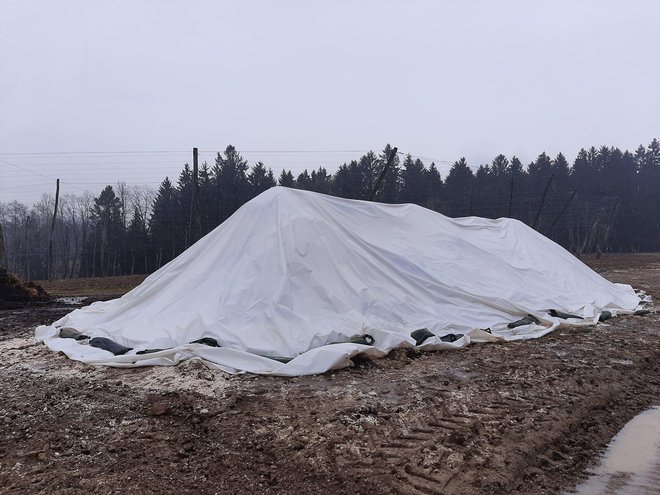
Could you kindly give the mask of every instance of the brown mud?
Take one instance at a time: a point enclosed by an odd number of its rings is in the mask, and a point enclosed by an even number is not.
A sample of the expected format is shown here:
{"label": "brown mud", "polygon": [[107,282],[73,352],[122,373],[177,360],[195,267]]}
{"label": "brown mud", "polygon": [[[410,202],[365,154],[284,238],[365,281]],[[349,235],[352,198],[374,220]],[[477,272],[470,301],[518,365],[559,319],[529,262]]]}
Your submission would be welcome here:
{"label": "brown mud", "polygon": [[[457,351],[426,352],[396,351],[383,359],[356,358],[355,367],[312,377],[284,378],[224,374],[194,361],[175,367],[124,370],[80,365],[48,350],[32,339],[34,327],[65,315],[71,308],[50,306],[0,312],[0,492],[37,494],[140,493],[393,494],[558,494],[577,485],[614,435],[636,414],[660,403],[660,314],[616,318],[594,328],[561,330],[537,340],[510,343],[473,345]],[[588,262],[614,282],[632,283],[660,298],[660,256],[608,255]]]}

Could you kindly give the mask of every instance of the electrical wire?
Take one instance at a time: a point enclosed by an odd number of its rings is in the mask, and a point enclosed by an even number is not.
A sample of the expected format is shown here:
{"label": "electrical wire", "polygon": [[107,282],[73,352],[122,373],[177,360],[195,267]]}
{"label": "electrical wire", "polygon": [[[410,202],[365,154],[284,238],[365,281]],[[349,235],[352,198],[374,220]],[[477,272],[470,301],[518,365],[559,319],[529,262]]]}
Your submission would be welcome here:
{"label": "electrical wire", "polygon": [[[4,159],[0,158],[0,162],[2,162],[6,164],[25,171],[39,176],[43,177],[52,181],[57,181],[57,179],[50,177],[40,173],[21,166],[15,164]],[[68,183],[64,183],[82,192],[87,192],[82,189]],[[64,184],[63,183],[60,179],[60,184]]]}
{"label": "electrical wire", "polygon": [[[70,187],[82,192],[88,192],[82,188],[124,182],[134,185],[157,186],[162,183],[161,175],[170,177],[175,181],[185,163],[190,164],[191,160],[190,154],[192,150],[157,150],[84,151],[10,152],[0,154],[0,162],[27,173],[55,181],[53,177],[34,168],[48,167],[56,168],[62,185]],[[311,171],[320,167],[327,168],[331,173],[341,165],[337,161],[344,161],[341,155],[356,154],[365,154],[369,150],[295,149],[250,149],[238,151],[243,155],[272,155],[266,162],[275,175],[287,169],[295,176],[307,170]],[[36,189],[41,186],[33,184],[20,184],[26,177],[12,174],[11,181],[13,185],[0,189],[6,191]],[[198,152],[207,156],[212,164],[219,152],[203,149]],[[411,154],[414,158],[426,161],[431,160],[439,164],[450,164],[450,161],[429,158]],[[3,158],[12,156],[29,162],[30,167],[23,166]],[[176,154],[183,155],[180,159],[172,159]],[[157,159],[159,155],[170,159]],[[155,178],[152,172],[159,174],[159,178]],[[399,152],[402,156],[408,153]],[[57,165],[68,165],[62,168]]]}
{"label": "electrical wire", "polygon": [[[63,155],[97,155],[101,154],[114,155],[118,154],[122,155],[139,154],[161,154],[184,153],[191,153],[193,150],[134,150],[132,151],[69,151],[47,152],[18,152],[0,153],[0,156],[28,156],[33,155],[37,156],[48,155],[52,155],[56,156]],[[303,150],[299,149],[287,150],[236,150],[240,153],[287,153],[298,154],[302,153],[309,154],[330,153],[334,154],[341,153],[365,153],[369,150]],[[217,150],[200,150],[197,152],[212,153],[217,153]]]}

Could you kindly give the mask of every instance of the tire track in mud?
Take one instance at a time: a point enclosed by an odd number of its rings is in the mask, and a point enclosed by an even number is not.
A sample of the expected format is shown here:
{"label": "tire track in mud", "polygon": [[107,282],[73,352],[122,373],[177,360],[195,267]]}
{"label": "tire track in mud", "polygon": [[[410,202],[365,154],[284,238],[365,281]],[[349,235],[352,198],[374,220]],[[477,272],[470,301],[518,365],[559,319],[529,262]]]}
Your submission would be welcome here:
{"label": "tire track in mud", "polygon": [[336,455],[333,460],[336,469],[360,478],[379,478],[379,485],[391,492],[403,495],[426,495],[443,493],[450,488],[456,474],[454,469],[443,469],[451,456],[460,458],[467,449],[466,444],[473,435],[480,417],[489,414],[488,408],[463,413],[447,408],[448,389],[431,384],[416,384],[423,394],[421,405],[413,410],[379,417],[378,427],[370,428],[365,432],[366,444],[364,453],[358,450],[348,450],[344,455]]}
{"label": "tire track in mud", "polygon": [[627,402],[631,413],[651,401],[660,384],[654,376],[658,369],[653,360],[641,356],[638,366],[622,368],[627,372],[624,380],[606,381],[612,366],[592,365],[579,372],[571,368],[561,369],[561,361],[543,371],[518,370],[503,361],[498,369],[490,368],[491,376],[473,376],[467,386],[455,382],[447,386],[438,385],[437,380],[401,384],[415,389],[415,406],[408,401],[396,401],[388,408],[404,410],[378,416],[378,427],[367,431],[365,447],[360,450],[346,449],[332,460],[335,468],[361,479],[377,477],[380,486],[393,493],[411,495],[482,493],[527,493],[531,485],[539,488],[538,493],[556,493],[559,485],[556,481],[558,474],[588,463],[590,458],[585,445],[604,443],[620,426],[622,410]]}

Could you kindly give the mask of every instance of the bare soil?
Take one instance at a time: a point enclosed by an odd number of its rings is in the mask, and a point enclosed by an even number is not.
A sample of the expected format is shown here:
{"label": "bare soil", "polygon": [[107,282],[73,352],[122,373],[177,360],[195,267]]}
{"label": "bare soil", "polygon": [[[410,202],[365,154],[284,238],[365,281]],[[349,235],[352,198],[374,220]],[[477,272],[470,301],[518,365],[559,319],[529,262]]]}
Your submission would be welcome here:
{"label": "bare soil", "polygon": [[[424,353],[397,350],[384,359],[357,358],[353,368],[311,377],[283,378],[224,374],[193,360],[172,368],[120,369],[85,366],[53,353],[32,339],[34,327],[65,315],[72,307],[45,306],[0,312],[0,492],[37,494],[130,493],[390,494],[557,494],[576,485],[615,433],[636,414],[660,402],[660,314],[617,318],[592,328],[558,331],[540,339],[513,343],[473,345],[461,350]],[[660,255],[607,255],[586,261],[613,281],[633,284],[660,298]],[[86,295],[83,280],[78,292],[66,295]]]}
{"label": "bare soil", "polygon": [[47,280],[36,281],[35,283],[41,286],[50,294],[55,297],[67,297],[84,296],[94,300],[110,299],[119,297],[141,283],[146,277],[146,275],[125,275],[127,276],[83,278],[62,279],[49,281]]}

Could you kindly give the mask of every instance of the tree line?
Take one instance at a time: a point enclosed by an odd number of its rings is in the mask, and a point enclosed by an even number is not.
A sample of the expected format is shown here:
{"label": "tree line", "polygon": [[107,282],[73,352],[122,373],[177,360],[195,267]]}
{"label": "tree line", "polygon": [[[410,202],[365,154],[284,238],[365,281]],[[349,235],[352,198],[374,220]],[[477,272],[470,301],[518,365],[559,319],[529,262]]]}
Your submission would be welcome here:
{"label": "tree line", "polygon": [[[453,217],[477,215],[490,218],[509,217],[521,220],[578,255],[589,252],[622,251],[655,251],[660,247],[660,143],[655,138],[648,146],[641,145],[633,152],[605,146],[580,150],[571,165],[561,152],[555,158],[543,153],[525,167],[516,156],[498,155],[489,163],[471,168],[464,157],[453,163],[446,177],[442,177],[435,163],[425,164],[422,159],[411,155],[396,155],[374,200],[387,203],[414,203]],[[176,181],[165,178],[157,190],[124,184],[108,185],[95,198],[91,193],[60,197],[53,236],[53,259],[49,274],[54,278],[104,276],[152,272],[171,260],[230,216],[243,204],[269,188],[278,185],[314,191],[352,199],[368,199],[392,149],[388,144],[380,153],[371,151],[330,173],[323,167],[295,175],[289,170],[284,169],[278,177],[262,161],[250,165],[233,146],[227,146],[210,167],[206,162],[200,166],[196,184],[191,166],[185,163]],[[44,195],[40,201],[31,206],[16,201],[0,204],[0,219],[4,232],[8,269],[28,279],[41,279],[48,273],[48,248],[54,201],[52,195]]]}

